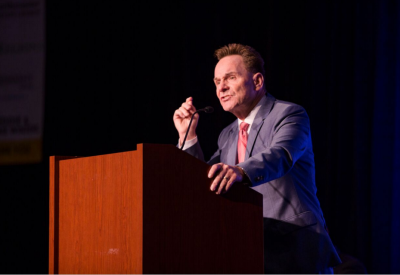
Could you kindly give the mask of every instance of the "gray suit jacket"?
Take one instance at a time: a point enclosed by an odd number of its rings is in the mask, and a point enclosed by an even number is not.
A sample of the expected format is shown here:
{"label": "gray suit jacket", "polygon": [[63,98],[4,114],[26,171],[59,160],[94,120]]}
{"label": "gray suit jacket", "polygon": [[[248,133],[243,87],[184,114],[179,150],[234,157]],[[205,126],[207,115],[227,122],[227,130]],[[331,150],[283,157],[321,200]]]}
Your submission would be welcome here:
{"label": "gray suit jacket", "polygon": [[[313,273],[320,271],[327,267],[335,266],[341,262],[327,232],[324,217],[316,193],[314,157],[312,147],[309,118],[306,112],[301,106],[288,102],[277,100],[272,95],[267,94],[267,101],[259,110],[251,127],[247,145],[245,161],[239,164],[246,172],[251,182],[251,187],[263,195],[263,201],[265,252],[265,264],[266,272],[281,273],[298,273],[302,272]],[[236,120],[221,132],[218,142],[218,149],[208,163],[213,164],[221,162],[232,166],[236,163],[238,135],[238,123]],[[204,160],[199,142],[185,151]]]}

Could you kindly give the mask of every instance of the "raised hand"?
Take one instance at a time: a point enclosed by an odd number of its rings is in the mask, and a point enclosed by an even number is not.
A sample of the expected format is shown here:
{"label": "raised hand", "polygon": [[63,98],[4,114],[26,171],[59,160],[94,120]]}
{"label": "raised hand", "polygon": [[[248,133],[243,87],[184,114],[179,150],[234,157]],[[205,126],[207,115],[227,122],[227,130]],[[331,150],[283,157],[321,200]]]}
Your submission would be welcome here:
{"label": "raised hand", "polygon": [[[193,104],[193,98],[189,96],[184,103],[182,103],[181,107],[174,112],[173,119],[174,123],[179,135],[180,140],[180,144],[182,144],[189,125],[191,117],[196,111],[196,109]],[[199,118],[199,114],[196,114],[193,119],[187,138],[187,140],[190,140],[196,137],[196,129],[198,122]]]}

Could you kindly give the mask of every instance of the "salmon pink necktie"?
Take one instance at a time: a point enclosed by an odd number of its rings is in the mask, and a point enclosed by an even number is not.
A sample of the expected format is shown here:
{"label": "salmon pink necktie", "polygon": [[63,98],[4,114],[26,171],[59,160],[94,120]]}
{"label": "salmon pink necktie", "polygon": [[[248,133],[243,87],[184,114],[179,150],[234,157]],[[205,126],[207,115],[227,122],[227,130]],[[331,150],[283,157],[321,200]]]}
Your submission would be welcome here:
{"label": "salmon pink necktie", "polygon": [[238,142],[238,146],[237,150],[238,154],[238,163],[239,163],[243,162],[245,158],[246,149],[248,137],[247,129],[248,131],[249,124],[245,122],[241,122],[240,126]]}

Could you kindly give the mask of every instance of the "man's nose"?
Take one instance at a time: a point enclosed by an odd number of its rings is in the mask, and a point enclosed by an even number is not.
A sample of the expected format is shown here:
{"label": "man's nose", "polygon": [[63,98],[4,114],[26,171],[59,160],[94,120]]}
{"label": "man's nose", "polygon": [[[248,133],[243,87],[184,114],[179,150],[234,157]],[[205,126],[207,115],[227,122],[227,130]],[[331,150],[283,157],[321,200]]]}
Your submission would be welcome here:
{"label": "man's nose", "polygon": [[229,86],[228,85],[227,86],[225,82],[221,82],[221,83],[218,88],[219,93],[220,92],[224,92],[228,90],[229,90]]}

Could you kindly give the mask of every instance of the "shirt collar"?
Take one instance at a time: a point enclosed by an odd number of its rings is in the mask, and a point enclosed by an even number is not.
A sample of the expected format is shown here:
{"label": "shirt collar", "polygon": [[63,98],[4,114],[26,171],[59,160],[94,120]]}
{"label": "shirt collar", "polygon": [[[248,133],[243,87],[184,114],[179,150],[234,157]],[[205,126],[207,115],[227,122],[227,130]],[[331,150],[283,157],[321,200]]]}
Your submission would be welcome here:
{"label": "shirt collar", "polygon": [[249,124],[249,126],[247,132],[249,133],[251,128],[251,124],[252,124],[256,116],[256,115],[263,104],[266,103],[267,99],[266,96],[263,96],[256,106],[254,107],[247,117],[243,120],[242,120],[238,118],[238,125],[240,129],[240,125],[243,121]]}

